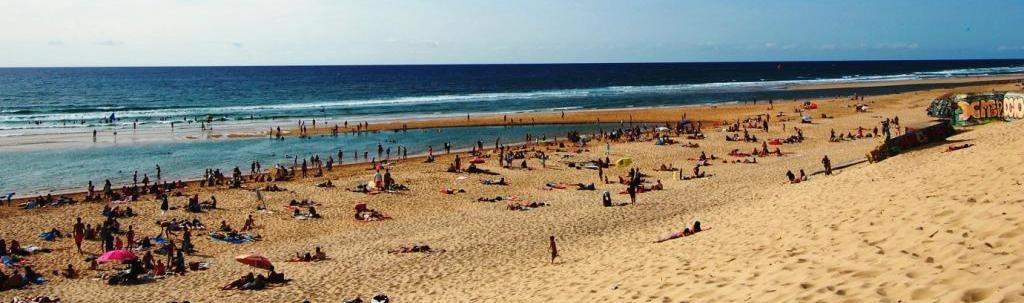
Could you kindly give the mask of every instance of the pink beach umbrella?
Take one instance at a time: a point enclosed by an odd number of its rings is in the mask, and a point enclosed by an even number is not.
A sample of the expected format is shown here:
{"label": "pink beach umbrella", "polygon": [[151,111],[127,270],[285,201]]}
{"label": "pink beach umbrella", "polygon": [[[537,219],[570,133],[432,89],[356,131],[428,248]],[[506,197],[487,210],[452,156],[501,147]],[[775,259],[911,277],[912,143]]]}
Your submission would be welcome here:
{"label": "pink beach umbrella", "polygon": [[100,256],[97,260],[98,263],[103,263],[119,261],[122,262],[136,260],[137,256],[131,251],[122,249],[123,250],[115,250],[109,251]]}
{"label": "pink beach umbrella", "polygon": [[274,267],[271,262],[268,258],[257,254],[245,254],[245,255],[236,256],[235,260],[239,262],[253,267],[258,268],[269,270]]}

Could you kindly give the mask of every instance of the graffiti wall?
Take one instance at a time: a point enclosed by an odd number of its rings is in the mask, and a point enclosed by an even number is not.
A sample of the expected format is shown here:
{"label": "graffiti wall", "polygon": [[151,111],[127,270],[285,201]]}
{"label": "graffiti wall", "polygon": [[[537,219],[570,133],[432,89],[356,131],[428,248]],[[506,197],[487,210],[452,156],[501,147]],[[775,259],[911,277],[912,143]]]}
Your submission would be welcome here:
{"label": "graffiti wall", "polygon": [[1003,100],[1003,115],[1005,118],[1020,119],[1024,119],[1024,93],[1006,93]]}
{"label": "graffiti wall", "polygon": [[950,123],[935,123],[919,128],[909,128],[905,134],[892,138],[868,153],[867,158],[870,162],[877,162],[889,157],[896,155],[913,148],[932,143],[941,141],[955,134],[955,131]]}
{"label": "graffiti wall", "polygon": [[933,100],[927,111],[929,116],[950,120],[955,125],[963,126],[980,124],[998,120],[1013,119],[1024,119],[1024,93],[1010,92],[990,92],[981,93],[950,95],[945,95]]}
{"label": "graffiti wall", "polygon": [[1002,118],[1003,93],[984,93],[982,94],[959,94],[954,97],[958,107],[957,116],[955,120],[959,125],[968,125],[984,123]]}

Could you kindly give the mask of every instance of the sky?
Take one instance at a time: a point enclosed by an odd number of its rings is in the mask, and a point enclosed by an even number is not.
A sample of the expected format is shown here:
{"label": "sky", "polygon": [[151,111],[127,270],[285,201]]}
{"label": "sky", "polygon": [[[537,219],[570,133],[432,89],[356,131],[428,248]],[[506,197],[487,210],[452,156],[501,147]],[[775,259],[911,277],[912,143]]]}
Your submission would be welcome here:
{"label": "sky", "polygon": [[274,1],[196,0],[101,0],[79,1],[51,0],[0,0],[0,66],[143,66],[419,64],[746,61],[1022,58],[1024,57],[1024,1],[892,0],[883,1],[791,0],[628,1],[484,0],[389,1],[303,0]]}

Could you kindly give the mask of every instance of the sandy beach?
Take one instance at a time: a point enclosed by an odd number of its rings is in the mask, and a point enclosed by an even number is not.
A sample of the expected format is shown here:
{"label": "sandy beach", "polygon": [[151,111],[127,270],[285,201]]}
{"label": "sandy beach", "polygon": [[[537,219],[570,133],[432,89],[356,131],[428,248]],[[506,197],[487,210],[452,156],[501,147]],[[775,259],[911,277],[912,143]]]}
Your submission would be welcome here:
{"label": "sandy beach", "polygon": [[[431,164],[417,158],[396,162],[390,173],[410,190],[372,195],[345,190],[374,178],[369,164],[339,166],[324,175],[275,183],[286,191],[262,193],[269,209],[260,211],[253,190],[199,186],[193,182],[169,203],[179,208],[162,213],[152,195],[129,204],[139,215],[118,220],[122,226],[133,225],[137,237],[160,234],[156,220],[200,218],[208,229],[194,233],[196,252],[186,260],[209,262],[211,268],[131,286],[107,286],[100,277],[121,265],[103,264],[93,271],[69,238],[42,242],[37,235],[53,228],[69,234],[76,216],[93,225],[102,222],[103,202],[29,210],[0,206],[0,238],[53,249],[27,258],[47,283],[0,293],[0,299],[51,294],[72,302],[161,302],[188,300],[192,302],[331,302],[383,293],[400,302],[1024,302],[1024,270],[1021,266],[1024,154],[1007,143],[1024,134],[1022,122],[994,123],[971,128],[942,143],[871,164],[863,163],[865,153],[881,143],[878,137],[829,143],[829,131],[856,133],[858,127],[875,128],[883,118],[899,116],[902,126],[931,121],[924,110],[933,98],[949,92],[1021,90],[1008,75],[1009,83],[977,84],[991,79],[951,79],[950,87],[867,97],[862,101],[843,96],[815,100],[821,107],[810,112],[815,122],[802,125],[794,110],[802,101],[730,105],[581,111],[509,115],[514,123],[667,122],[686,117],[704,123],[705,140],[674,139],[699,144],[697,148],[641,142],[610,142],[610,159],[632,158],[632,165],[603,170],[612,181],[636,167],[665,189],[641,193],[633,205],[601,208],[601,192],[608,189],[616,203],[629,201],[623,184],[600,184],[596,170],[570,168],[567,163],[605,158],[605,142],[592,142],[579,153],[553,146],[531,146],[550,155],[545,168],[538,159],[528,159],[529,170],[500,168],[494,154],[480,166],[501,176],[445,172],[455,155],[441,155]],[[778,146],[785,156],[760,157],[757,164],[710,162],[704,179],[678,180],[677,173],[654,170],[665,163],[689,173],[701,151],[731,161],[729,151],[759,149],[760,143],[726,142],[721,122],[771,113],[770,131],[749,130],[759,138],[787,138],[799,127],[808,140]],[[236,255],[258,253],[268,257],[291,282],[259,291],[219,290],[226,284],[254,269],[234,261]],[[510,123],[501,114],[478,117],[371,123],[370,130]],[[240,228],[247,215],[253,215],[261,241],[235,245],[209,239],[221,220]],[[296,220],[285,206],[294,198],[316,201],[322,219]],[[218,208],[199,215],[182,209],[190,195],[217,198]],[[353,220],[353,205],[361,203],[392,217],[388,220],[363,222]],[[284,262],[299,252],[311,251],[321,246],[331,260],[320,262]],[[690,225],[700,220],[704,232],[660,243],[654,241]],[[597,190],[545,189],[548,182],[596,183]],[[390,254],[388,250],[410,244],[429,244],[437,252]],[[837,165],[855,163],[828,176],[819,174],[823,155]],[[550,204],[526,211],[509,211],[506,200]],[[82,271],[79,279],[68,279],[50,273],[70,264]],[[806,170],[810,180],[793,185],[786,181],[785,171]],[[548,237],[557,239],[559,257],[551,264]],[[101,254],[100,242],[85,241],[85,254]],[[483,185],[480,181],[504,177],[509,186]],[[953,144],[972,143],[971,149],[943,152]],[[872,109],[858,114],[852,106],[863,101]],[[478,197],[505,198],[502,202],[477,202]],[[443,188],[465,189],[465,193],[441,194]],[[249,181],[245,188],[262,187],[270,183]],[[315,185],[328,180],[338,187],[324,188]],[[316,128],[313,133],[331,132],[329,128]]]}

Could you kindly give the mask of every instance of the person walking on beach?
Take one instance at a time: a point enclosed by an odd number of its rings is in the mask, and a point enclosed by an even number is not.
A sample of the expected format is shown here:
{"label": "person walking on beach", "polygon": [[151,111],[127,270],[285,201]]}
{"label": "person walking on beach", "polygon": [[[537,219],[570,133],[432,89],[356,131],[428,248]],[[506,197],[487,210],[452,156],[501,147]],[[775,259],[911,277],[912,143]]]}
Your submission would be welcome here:
{"label": "person walking on beach", "polygon": [[821,160],[824,167],[825,173],[827,175],[831,175],[832,173],[832,168],[830,159],[826,156]]}
{"label": "person walking on beach", "polygon": [[128,250],[132,250],[134,246],[135,237],[135,233],[133,227],[133,225],[129,225],[128,228],[127,232],[125,233],[125,237],[127,244],[126,246]]}
{"label": "person walking on beach", "polygon": [[75,243],[77,250],[80,254],[82,253],[81,246],[83,240],[85,235],[85,226],[82,222],[81,217],[77,217],[76,222],[73,226],[73,235]]}
{"label": "person walking on beach", "polygon": [[169,203],[168,198],[166,194],[162,194],[164,195],[161,195],[161,203],[160,207],[161,211],[161,214],[165,214],[168,211],[169,207]]}
{"label": "person walking on beach", "polygon": [[556,243],[555,236],[551,235],[549,239],[549,243],[551,256],[551,264],[554,264],[555,259],[558,257],[558,252]]}

